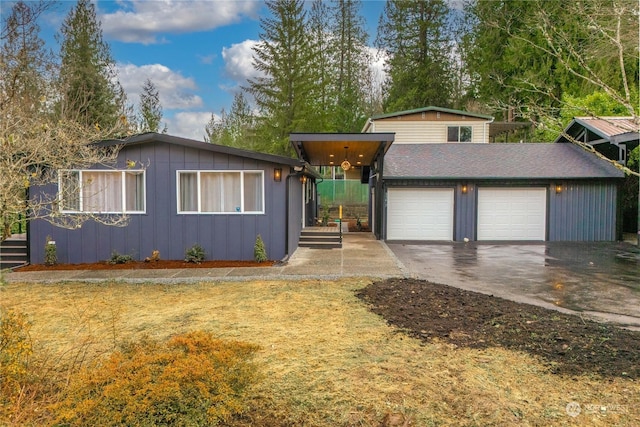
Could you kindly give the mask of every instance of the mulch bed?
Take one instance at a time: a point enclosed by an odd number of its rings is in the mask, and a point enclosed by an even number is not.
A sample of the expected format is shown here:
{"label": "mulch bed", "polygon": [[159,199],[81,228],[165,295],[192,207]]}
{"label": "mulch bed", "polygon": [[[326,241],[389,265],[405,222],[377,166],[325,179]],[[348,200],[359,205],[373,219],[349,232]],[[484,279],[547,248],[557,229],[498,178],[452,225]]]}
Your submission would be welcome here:
{"label": "mulch bed", "polygon": [[118,264],[112,264],[107,261],[93,263],[71,264],[59,264],[48,266],[41,264],[28,265],[14,270],[19,272],[36,271],[82,270],[117,270],[140,269],[173,269],[196,268],[219,268],[242,267],[269,267],[274,265],[275,261],[258,262],[252,261],[204,261],[200,263],[196,263],[186,262],[182,260],[159,260],[146,262],[140,261],[135,261]]}
{"label": "mulch bed", "polygon": [[462,347],[477,348],[500,347],[525,352],[543,359],[553,373],[571,375],[594,373],[604,377],[640,378],[640,332],[632,331],[532,305],[518,303],[499,298],[420,280],[408,279],[390,279],[375,282],[358,292],[358,297],[370,304],[371,310],[386,319],[389,324],[399,327],[411,335],[426,342],[436,339]]}

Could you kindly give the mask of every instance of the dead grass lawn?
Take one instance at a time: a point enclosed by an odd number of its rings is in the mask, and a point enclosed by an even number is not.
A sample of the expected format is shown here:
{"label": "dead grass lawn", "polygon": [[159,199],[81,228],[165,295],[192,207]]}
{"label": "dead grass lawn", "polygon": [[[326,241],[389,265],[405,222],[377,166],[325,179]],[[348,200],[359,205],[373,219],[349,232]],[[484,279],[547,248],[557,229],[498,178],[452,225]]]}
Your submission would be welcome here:
{"label": "dead grass lawn", "polygon": [[[275,419],[282,425],[327,426],[378,426],[386,414],[401,414],[414,425],[507,426],[516,425],[537,426],[562,425],[627,426],[640,425],[640,385],[629,379],[602,380],[594,376],[564,377],[549,374],[541,363],[528,355],[497,348],[473,350],[435,342],[426,345],[389,326],[356,298],[355,291],[367,285],[368,280],[345,279],[338,281],[279,281],[167,285],[147,284],[11,284],[0,288],[1,309],[17,308],[28,314],[33,322],[32,336],[39,345],[50,351],[71,353],[85,343],[93,356],[111,351],[119,342],[146,334],[158,338],[166,338],[177,333],[200,329],[213,332],[217,337],[240,340],[261,345],[258,357],[264,376],[254,390],[247,416],[237,425],[272,425]],[[570,417],[565,408],[571,402],[579,402],[582,412],[576,417]]]}

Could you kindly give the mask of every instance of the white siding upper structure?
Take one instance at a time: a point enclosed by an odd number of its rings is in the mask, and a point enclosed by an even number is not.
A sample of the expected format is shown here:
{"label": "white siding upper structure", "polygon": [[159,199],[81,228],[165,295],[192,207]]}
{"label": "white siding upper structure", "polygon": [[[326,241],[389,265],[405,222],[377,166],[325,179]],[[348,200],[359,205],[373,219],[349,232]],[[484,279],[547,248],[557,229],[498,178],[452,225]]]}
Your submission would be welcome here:
{"label": "white siding upper structure", "polygon": [[372,117],[363,128],[363,133],[382,132],[395,132],[394,144],[415,144],[458,142],[479,143],[489,143],[489,124],[493,121],[493,117],[460,111],[433,107],[427,107],[420,109],[400,112]]}

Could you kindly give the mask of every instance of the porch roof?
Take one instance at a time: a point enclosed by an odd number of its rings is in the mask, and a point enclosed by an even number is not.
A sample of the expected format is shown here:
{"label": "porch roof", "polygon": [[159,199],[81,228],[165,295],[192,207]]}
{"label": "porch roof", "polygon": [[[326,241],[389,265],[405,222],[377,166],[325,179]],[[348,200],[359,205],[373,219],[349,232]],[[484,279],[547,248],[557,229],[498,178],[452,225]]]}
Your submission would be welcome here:
{"label": "porch roof", "polygon": [[353,166],[372,165],[377,158],[385,154],[395,139],[395,133],[290,133],[290,141],[299,158],[313,166],[327,166],[340,165],[346,158]]}

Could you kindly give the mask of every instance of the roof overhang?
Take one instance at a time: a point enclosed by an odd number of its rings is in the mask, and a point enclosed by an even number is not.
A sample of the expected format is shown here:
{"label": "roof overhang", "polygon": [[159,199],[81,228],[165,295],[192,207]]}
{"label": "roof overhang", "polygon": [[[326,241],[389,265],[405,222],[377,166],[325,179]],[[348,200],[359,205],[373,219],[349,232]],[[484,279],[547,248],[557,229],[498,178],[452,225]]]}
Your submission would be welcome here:
{"label": "roof overhang", "polygon": [[354,166],[372,165],[378,157],[384,155],[395,139],[395,133],[290,133],[290,141],[299,159],[304,161],[313,166],[338,166],[346,159]]}

